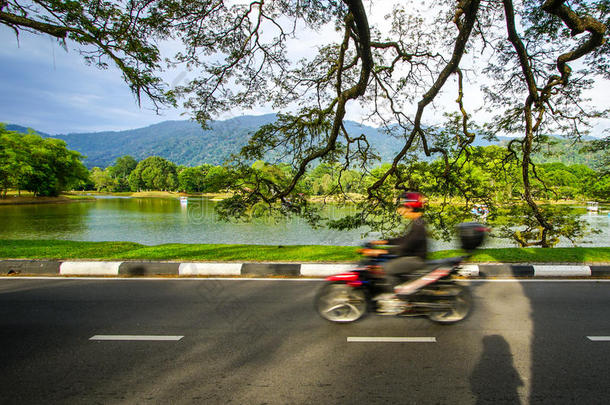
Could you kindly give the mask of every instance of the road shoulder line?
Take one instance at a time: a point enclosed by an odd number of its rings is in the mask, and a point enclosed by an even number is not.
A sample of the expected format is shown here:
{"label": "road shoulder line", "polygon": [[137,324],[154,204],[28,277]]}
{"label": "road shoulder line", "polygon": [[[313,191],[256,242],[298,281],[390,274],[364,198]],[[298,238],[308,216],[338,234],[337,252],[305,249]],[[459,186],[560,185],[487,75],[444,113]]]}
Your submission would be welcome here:
{"label": "road shoulder line", "polygon": [[[151,276],[220,277],[323,277],[351,270],[358,265],[351,263],[261,263],[207,262],[115,261],[60,261],[38,260],[0,260],[0,276],[33,275],[78,276],[107,276],[142,277]],[[546,264],[488,264],[464,263],[460,275],[466,278],[528,277],[572,277],[605,278],[610,277],[610,265]]]}

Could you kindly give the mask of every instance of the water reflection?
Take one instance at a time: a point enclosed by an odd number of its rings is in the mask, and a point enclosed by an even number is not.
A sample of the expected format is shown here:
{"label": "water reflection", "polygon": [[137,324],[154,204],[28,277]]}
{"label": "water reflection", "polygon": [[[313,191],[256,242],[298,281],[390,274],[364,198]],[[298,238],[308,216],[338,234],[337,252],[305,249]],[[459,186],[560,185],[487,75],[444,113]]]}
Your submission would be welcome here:
{"label": "water reflection", "polygon": [[87,233],[88,226],[87,219],[90,212],[94,209],[94,205],[89,202],[82,203],[14,205],[0,206],[0,238],[27,239],[33,238],[48,239],[63,238],[67,235],[73,235],[74,239],[78,239]]}
{"label": "water reflection", "polygon": [[[302,218],[276,219],[260,219],[250,223],[229,223],[219,222],[214,210],[217,202],[208,199],[190,198],[187,204],[181,204],[180,199],[146,198],[99,198],[91,202],[57,204],[0,206],[0,238],[27,239],[65,239],[99,241],[113,240],[132,241],[147,244],[178,243],[238,243],[283,245],[306,244],[339,245],[360,245],[366,229],[347,231],[336,231],[323,228],[313,229]],[[588,237],[591,242],[588,246],[610,246],[610,218],[605,214],[587,214],[583,206],[579,211],[593,227],[603,230],[601,234]],[[325,207],[325,215],[337,218],[353,213],[353,209],[330,206]],[[449,242],[431,241],[432,250],[454,248],[457,244]],[[513,246],[510,241],[491,239],[487,247],[500,247]],[[366,239],[375,238],[379,235],[369,234]],[[562,246],[571,246],[564,242]]]}

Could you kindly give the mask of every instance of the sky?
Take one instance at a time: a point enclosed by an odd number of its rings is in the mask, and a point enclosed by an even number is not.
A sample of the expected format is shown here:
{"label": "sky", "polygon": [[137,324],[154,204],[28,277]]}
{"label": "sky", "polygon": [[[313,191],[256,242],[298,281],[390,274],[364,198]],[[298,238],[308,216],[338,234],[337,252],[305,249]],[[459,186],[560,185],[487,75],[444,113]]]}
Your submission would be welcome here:
{"label": "sky", "polygon": [[67,53],[56,41],[46,37],[21,32],[18,43],[13,32],[0,25],[0,43],[5,44],[0,50],[0,122],[18,124],[52,134],[76,132],[87,132],[138,128],[169,119],[185,119],[180,116],[181,111],[169,110],[158,116],[150,109],[138,107],[136,100],[123,80],[118,69],[113,67],[106,70],[101,70],[87,65],[77,51],[69,48]]}
{"label": "sky", "polygon": [[[0,122],[22,125],[51,134],[131,129],[150,125],[167,120],[189,119],[185,109],[164,109],[159,116],[144,99],[141,108],[135,98],[122,78],[119,70],[113,66],[103,70],[87,65],[74,46],[68,45],[67,50],[50,37],[21,32],[17,40],[13,31],[4,26],[0,25],[0,74]],[[164,74],[164,80],[172,87],[194,77],[193,73],[178,69]],[[292,48],[294,55],[299,58],[315,51],[316,41],[297,41]],[[260,107],[245,111],[233,111],[216,118],[226,119],[232,116],[248,114],[256,115],[274,112],[270,107]],[[354,120],[358,115],[351,115]]]}
{"label": "sky", "polygon": [[[117,68],[111,67],[105,71],[87,65],[72,44],[68,44],[68,52],[50,37],[22,32],[17,40],[13,31],[4,25],[0,25],[0,82],[0,122],[22,125],[50,134],[58,134],[133,129],[147,126],[167,120],[189,119],[188,113],[181,109],[166,109],[158,116],[145,101],[140,108]],[[315,48],[329,37],[338,38],[332,27],[325,27],[322,33],[315,34],[306,32],[299,33],[298,41],[294,41],[290,47],[291,56],[295,58],[313,54]],[[383,16],[391,10],[391,2],[378,3],[369,9],[371,26],[385,22]],[[597,106],[606,107],[610,105],[610,92],[605,91],[604,86],[598,86],[590,93]],[[245,114],[257,115],[274,112],[270,107],[263,106],[249,111],[232,111],[216,118],[223,119]],[[176,70],[165,74],[164,79],[171,85],[192,77],[192,73]],[[348,105],[346,118],[362,122],[363,109],[354,102]],[[441,106],[451,103],[455,105],[455,92],[450,90],[434,103]],[[469,93],[471,110],[482,105],[483,99],[481,93]],[[606,121],[593,130],[593,134],[601,134],[603,129],[610,127],[610,123]],[[435,121],[435,112],[429,111],[423,121]]]}

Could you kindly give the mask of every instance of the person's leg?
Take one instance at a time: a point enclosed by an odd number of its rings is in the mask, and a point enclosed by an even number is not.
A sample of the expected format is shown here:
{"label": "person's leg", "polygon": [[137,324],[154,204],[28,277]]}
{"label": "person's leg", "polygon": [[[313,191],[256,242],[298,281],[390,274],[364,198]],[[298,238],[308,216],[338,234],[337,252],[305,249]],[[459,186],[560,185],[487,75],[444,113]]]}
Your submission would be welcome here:
{"label": "person's leg", "polygon": [[424,266],[424,262],[421,258],[413,256],[409,256],[407,257],[400,257],[389,261],[383,265],[384,270],[386,274],[390,279],[393,286],[398,284],[402,281],[399,277],[400,274],[408,273],[412,273],[423,268]]}

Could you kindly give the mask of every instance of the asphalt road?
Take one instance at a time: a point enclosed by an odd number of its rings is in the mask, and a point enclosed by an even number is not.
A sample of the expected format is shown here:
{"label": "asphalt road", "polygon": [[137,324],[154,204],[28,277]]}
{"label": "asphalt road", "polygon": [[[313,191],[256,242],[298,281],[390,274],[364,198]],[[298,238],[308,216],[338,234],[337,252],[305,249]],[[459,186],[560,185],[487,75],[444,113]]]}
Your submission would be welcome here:
{"label": "asphalt road", "polygon": [[[320,281],[174,280],[29,280],[1,278],[0,287],[0,404],[52,403],[87,404],[143,403],[262,404],[471,404],[561,403],[602,404],[610,403],[610,342],[603,339],[610,335],[610,283],[591,281],[567,282],[471,282],[476,306],[471,317],[455,326],[441,326],[424,319],[371,316],[351,325],[335,325],[322,320],[313,310],[312,300]],[[347,338],[398,337],[425,338],[424,342],[350,342]],[[121,335],[173,340],[90,340]]]}

